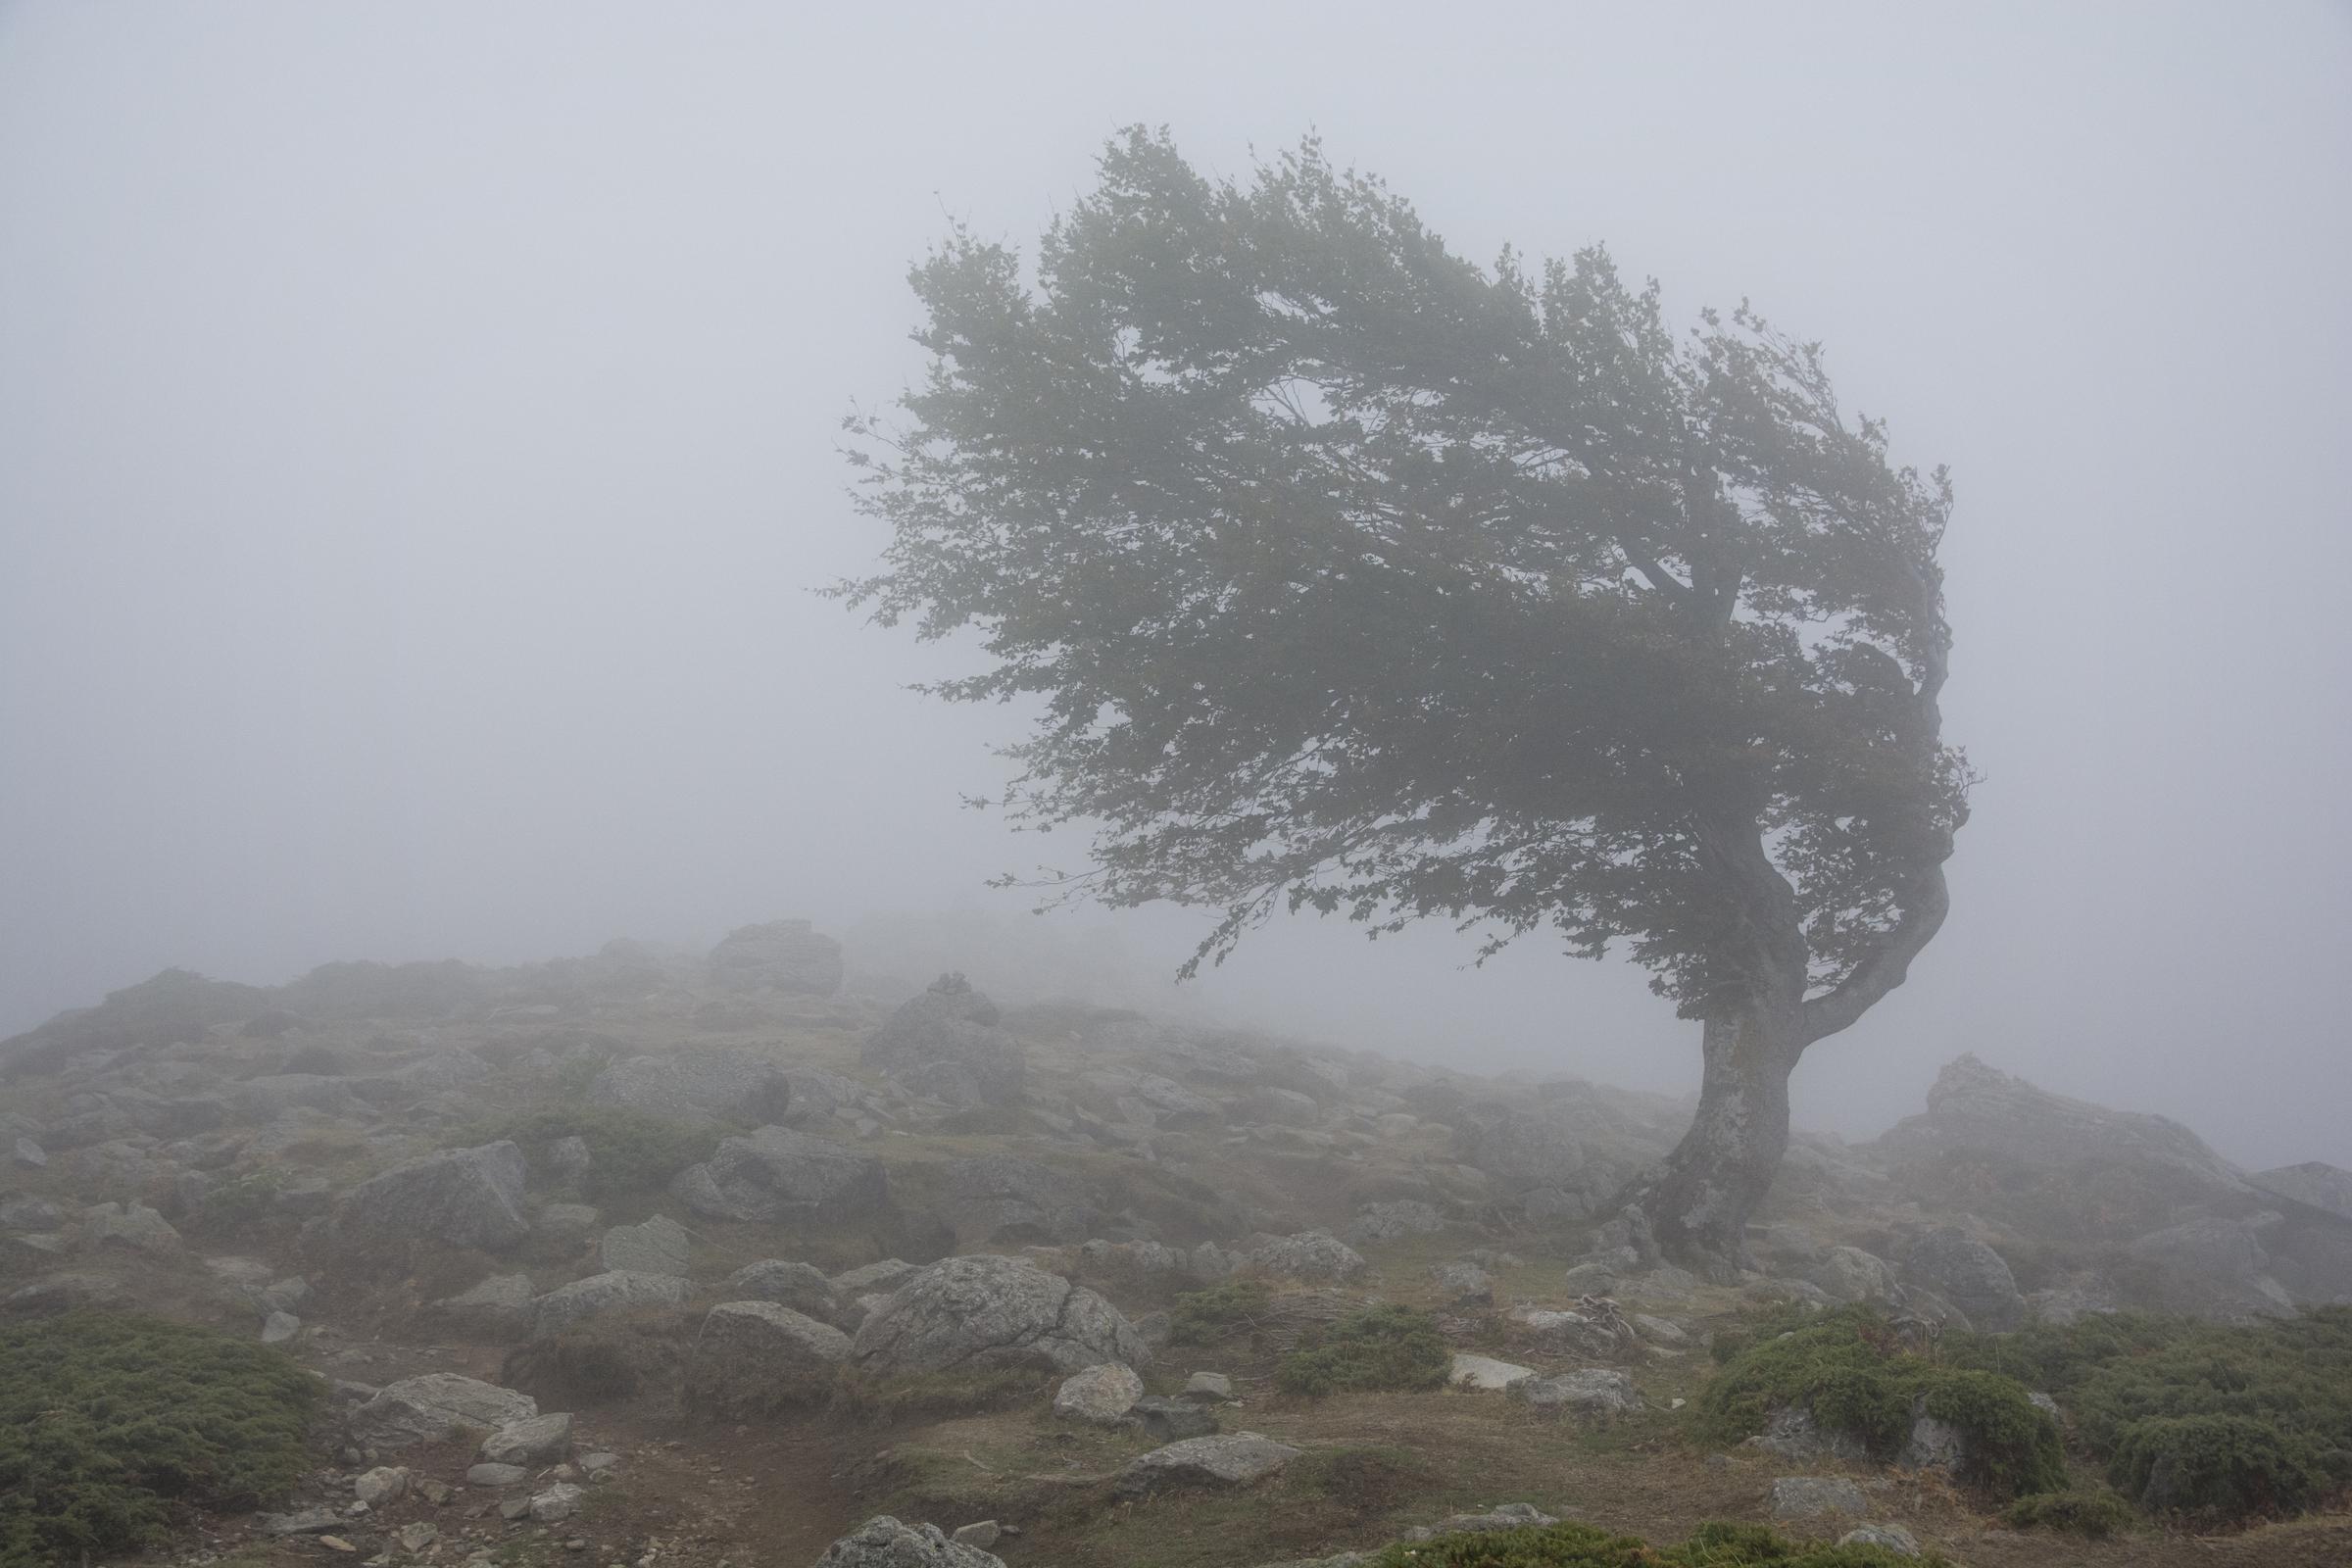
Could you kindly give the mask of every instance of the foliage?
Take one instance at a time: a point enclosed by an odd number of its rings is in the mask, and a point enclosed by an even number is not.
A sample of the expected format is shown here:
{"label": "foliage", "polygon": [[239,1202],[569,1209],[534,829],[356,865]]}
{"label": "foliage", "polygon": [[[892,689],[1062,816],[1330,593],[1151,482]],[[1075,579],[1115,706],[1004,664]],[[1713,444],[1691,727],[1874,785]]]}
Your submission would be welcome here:
{"label": "foliage", "polygon": [[1166,899],[1224,910],[1195,964],[1283,906],[1346,913],[1380,933],[1431,915],[1484,926],[1495,947],[1546,927],[1585,956],[1620,938],[1690,1017],[1832,991],[1803,1006],[1807,1038],[1841,1027],[1892,984],[1943,916],[1942,863],[1965,813],[1966,761],[1941,742],[1937,705],[1949,646],[1936,555],[1951,501],[1947,479],[1892,465],[1882,424],[1842,414],[1819,353],[1741,309],[1680,337],[1664,320],[1658,285],[1631,289],[1599,248],[1532,269],[1509,251],[1485,270],[1455,254],[1378,179],[1334,168],[1312,138],[1241,183],[1201,177],[1166,138],[1137,127],[1104,150],[1100,182],[1044,235],[1032,287],[1016,255],[960,227],[911,273],[933,365],[898,418],[850,418],[862,509],[892,530],[882,573],[839,592],[930,639],[975,629],[991,665],[928,689],[952,701],[1038,700],[1004,807],[1018,823],[1089,827],[1094,867],[1050,885],[1120,906]]}
{"label": "foliage", "polygon": [[1935,1555],[1909,1559],[1883,1547],[1792,1542],[1759,1525],[1704,1524],[1680,1547],[1660,1548],[1588,1525],[1566,1523],[1551,1526],[1453,1534],[1412,1545],[1393,1544],[1371,1559],[1370,1568],[1894,1568],[1895,1564],[1936,1566],[1944,1560]]}
{"label": "foliage", "polygon": [[504,1139],[514,1141],[535,1163],[544,1157],[549,1147],[564,1137],[578,1136],[591,1154],[586,1196],[601,1200],[657,1190],[685,1167],[710,1158],[721,1137],[718,1130],[681,1123],[624,1106],[569,1103],[506,1118],[471,1123],[449,1136],[451,1147],[472,1147]]}
{"label": "foliage", "polygon": [[2109,1481],[2149,1507],[2216,1519],[2305,1511],[2352,1477],[2352,1308],[2337,1305],[2290,1319],[2232,1325],[2141,1314],[2090,1314],[2070,1325],[2032,1325],[2014,1335],[1957,1337],[1944,1348],[1954,1361],[2025,1374],[2065,1400],[2082,1446],[2109,1465]]}
{"label": "foliage", "polygon": [[2074,1489],[2065,1491],[2034,1494],[2016,1499],[2002,1513],[2003,1522],[2015,1530],[2039,1529],[2079,1535],[2091,1540],[2102,1540],[2129,1530],[2137,1519],[2127,1499],[2105,1489]]}
{"label": "foliage", "polygon": [[249,1508],[290,1491],[305,1466],[305,1429],[317,1396],[317,1382],[276,1349],[186,1325],[124,1315],[78,1313],[0,1326],[0,1568],[38,1568],[147,1544],[163,1535],[179,1507]]}
{"label": "foliage", "polygon": [[1205,1290],[1179,1295],[1170,1307],[1170,1343],[1182,1345],[1211,1345],[1262,1320],[1272,1303],[1272,1291],[1263,1281],[1252,1279],[1227,1280]]}
{"label": "foliage", "polygon": [[227,1234],[245,1231],[268,1215],[284,1192],[290,1175],[284,1165],[267,1165],[215,1185],[206,1192],[197,1209],[193,1228],[216,1234]]}
{"label": "foliage", "polygon": [[1328,1325],[1311,1342],[1287,1354],[1276,1367],[1275,1383],[1285,1393],[1318,1396],[1341,1392],[1410,1391],[1442,1387],[1451,1365],[1451,1352],[1430,1312],[1396,1303],[1384,1303],[1357,1310]]}
{"label": "foliage", "polygon": [[1900,1449],[1920,1412],[1952,1425],[1966,1437],[1966,1480],[2002,1496],[2052,1490],[2064,1482],[2063,1451],[2054,1422],[2031,1403],[2026,1388],[1997,1373],[1946,1364],[1907,1352],[1882,1317],[1866,1307],[1850,1306],[1812,1317],[1738,1351],[1700,1394],[1700,1420],[1728,1438],[1760,1433],[1774,1409],[1806,1407],[1820,1426],[1852,1435],[1882,1457]]}

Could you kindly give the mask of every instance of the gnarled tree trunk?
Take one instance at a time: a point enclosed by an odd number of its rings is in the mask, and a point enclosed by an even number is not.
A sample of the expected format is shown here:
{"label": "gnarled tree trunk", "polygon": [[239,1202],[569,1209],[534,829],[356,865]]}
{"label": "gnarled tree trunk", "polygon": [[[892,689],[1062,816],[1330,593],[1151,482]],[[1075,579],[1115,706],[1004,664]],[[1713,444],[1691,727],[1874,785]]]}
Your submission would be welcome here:
{"label": "gnarled tree trunk", "polygon": [[1638,1211],[1646,1235],[1639,1239],[1672,1257],[1723,1276],[1745,1264],[1744,1228],[1769,1187],[1788,1145],[1789,1122],[1788,1077],[1806,1043],[1798,1021],[1784,1010],[1756,1009],[1703,1023],[1704,1071],[1699,1105],[1690,1130],[1673,1152],[1625,1195],[1628,1206]]}

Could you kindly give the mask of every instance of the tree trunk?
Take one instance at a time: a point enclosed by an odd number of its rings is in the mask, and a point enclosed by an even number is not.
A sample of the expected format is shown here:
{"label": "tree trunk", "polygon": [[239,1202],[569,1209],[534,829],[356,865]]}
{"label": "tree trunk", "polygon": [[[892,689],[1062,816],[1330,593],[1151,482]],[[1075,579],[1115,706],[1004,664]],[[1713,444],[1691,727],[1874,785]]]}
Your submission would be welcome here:
{"label": "tree trunk", "polygon": [[1715,1277],[1727,1277],[1747,1263],[1744,1226],[1772,1182],[1788,1141],[1788,1077],[1807,1042],[1799,1019],[1785,1012],[1758,1009],[1703,1023],[1704,1073],[1695,1120],[1675,1152],[1625,1195],[1627,1206],[1638,1212],[1646,1241],[1666,1255]]}

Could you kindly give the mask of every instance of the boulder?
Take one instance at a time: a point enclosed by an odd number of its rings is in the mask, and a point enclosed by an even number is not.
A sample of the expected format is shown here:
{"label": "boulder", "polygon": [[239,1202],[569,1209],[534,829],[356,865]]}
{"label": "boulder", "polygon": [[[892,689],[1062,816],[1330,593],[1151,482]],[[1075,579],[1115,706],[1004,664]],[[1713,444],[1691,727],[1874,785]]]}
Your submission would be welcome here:
{"label": "boulder", "polygon": [[1411,1236],[1434,1234],[1445,1229],[1446,1217],[1432,1204],[1416,1199],[1371,1202],[1362,1207],[1348,1229],[1348,1239],[1358,1245],[1398,1240]]}
{"label": "boulder", "polygon": [[169,1254],[178,1251],[182,1246],[179,1234],[157,1210],[135,1201],[125,1205],[110,1201],[86,1209],[81,1217],[85,1233],[92,1243],[123,1247],[154,1254]]}
{"label": "boulder", "polygon": [[1057,1391],[1052,1407],[1056,1415],[1100,1425],[1119,1425],[1146,1392],[1142,1379],[1133,1369],[1115,1362],[1107,1362],[1082,1370],[1065,1379]]}
{"label": "boulder", "polygon": [[894,1517],[885,1515],[870,1520],[832,1544],[818,1561],[815,1568],[1004,1568],[1002,1559],[974,1545],[953,1541],[933,1525],[906,1525]]}
{"label": "boulder", "polygon": [[362,1473],[353,1482],[354,1498],[374,1508],[398,1500],[407,1494],[412,1475],[405,1467],[378,1466]]}
{"label": "boulder", "polygon": [[691,1234],[674,1220],[662,1215],[656,1215],[639,1224],[612,1228],[606,1233],[600,1245],[599,1259],[604,1270],[662,1274],[690,1278]]}
{"label": "boulder", "polygon": [[720,1292],[730,1301],[770,1301],[822,1321],[833,1322],[839,1311],[839,1299],[831,1283],[817,1268],[805,1262],[765,1259],[743,1266],[728,1278]]}
{"label": "boulder", "polygon": [[1804,1277],[1838,1302],[1900,1303],[1903,1298],[1892,1267],[1874,1254],[1848,1245],[1828,1248],[1817,1262],[1811,1265]]}
{"label": "boulder", "polygon": [[689,1167],[673,1182],[672,1191],[695,1214],[746,1222],[838,1225],[881,1220],[890,1216],[891,1203],[882,1160],[826,1139],[770,1125],[748,1136],[726,1138],[709,1162]]}
{"label": "boulder", "polygon": [[2184,1189],[2201,1189],[2212,1198],[2244,1198],[2251,1190],[2238,1173],[2183,1125],[2161,1116],[2121,1111],[2052,1094],[1965,1054],[1945,1067],[1929,1093],[1926,1113],[1902,1120],[1878,1141],[1881,1151],[1906,1162],[1947,1153],[1989,1155],[2009,1164],[2037,1170],[2065,1170],[2091,1163],[2140,1166],[2178,1178]]}
{"label": "boulder", "polygon": [[1298,1456],[1301,1450],[1255,1433],[1244,1432],[1188,1439],[1147,1452],[1130,1463],[1114,1484],[1115,1494],[1129,1498],[1147,1497],[1175,1488],[1236,1488],[1249,1486],[1269,1476]]}
{"label": "boulder", "polygon": [[2261,1241],[2266,1216],[2250,1219],[2200,1218],[2155,1231],[2131,1243],[2126,1251],[2140,1268],[2155,1304],[2167,1310],[2243,1323],[2263,1315],[2292,1316],[2293,1302],[2285,1289],[2268,1275],[2269,1255]]}
{"label": "boulder", "polygon": [[1806,1406],[1788,1404],[1768,1411],[1763,1432],[1746,1440],[1746,1444],[1802,1462],[1817,1462],[1826,1458],[1855,1463],[1867,1462],[1871,1456],[1868,1446],[1861,1438],[1843,1429],[1823,1427]]}
{"label": "boulder", "polygon": [[477,1462],[467,1469],[466,1478],[468,1485],[488,1489],[498,1489],[520,1484],[528,1478],[529,1471],[521,1465],[493,1462]]}
{"label": "boulder", "polygon": [[534,1290],[528,1274],[515,1273],[490,1276],[462,1294],[429,1303],[424,1310],[425,1321],[437,1331],[498,1344],[521,1338],[528,1332],[533,1314]]}
{"label": "boulder", "polygon": [[570,1519],[578,1513],[585,1500],[586,1494],[583,1489],[572,1483],[559,1483],[529,1497],[526,1514],[534,1522],[544,1524],[560,1523]]}
{"label": "boulder", "polygon": [[1774,1517],[1782,1519],[1805,1519],[1839,1513],[1861,1515],[1868,1511],[1867,1498],[1856,1482],[1840,1477],[1791,1477],[1777,1479],[1772,1483],[1770,1500]]}
{"label": "boulder", "polygon": [[763,1412],[823,1399],[834,1387],[836,1369],[850,1357],[852,1342],[840,1329],[771,1300],[743,1300],[715,1304],[706,1316],[691,1354],[686,1377],[687,1401],[699,1408],[736,1413]]}
{"label": "boulder", "polygon": [[1866,1546],[1877,1547],[1901,1557],[1920,1557],[1922,1553],[1916,1537],[1906,1528],[1898,1524],[1886,1523],[1864,1525],[1848,1532],[1838,1539],[1839,1546]]}
{"label": "boulder", "polygon": [[782,919],[739,927],[714,947],[709,956],[710,976],[718,988],[733,992],[776,991],[796,995],[829,996],[839,989],[845,969],[839,941],[815,931],[807,919]]}
{"label": "boulder", "polygon": [[940,1214],[954,1229],[958,1248],[997,1243],[1063,1245],[1085,1241],[1099,1226],[1102,1217],[1091,1187],[1081,1178],[1056,1168],[1002,1153],[948,1161]]}
{"label": "boulder", "polygon": [[463,1428],[487,1431],[539,1414],[536,1402],[529,1396],[452,1373],[429,1373],[399,1380],[382,1388],[351,1411],[347,1424],[351,1441],[361,1447],[395,1448],[444,1441]]}
{"label": "boulder", "polygon": [[1267,1272],[1308,1281],[1338,1281],[1351,1279],[1365,1271],[1367,1261],[1354,1250],[1324,1231],[1309,1231],[1283,1237],[1255,1237],[1244,1254],[1248,1263]]}
{"label": "boulder", "polygon": [[336,1207],[332,1228],[339,1242],[354,1247],[389,1246],[423,1240],[498,1251],[521,1240],[531,1228],[521,1208],[527,1166],[522,1151],[509,1140],[485,1146],[440,1152],[399,1165],[353,1188]]}
{"label": "boulder", "polygon": [[534,1305],[533,1337],[544,1338],[595,1318],[613,1314],[678,1306],[691,1295],[690,1283],[673,1275],[634,1272],[609,1271],[569,1283],[540,1297]]}
{"label": "boulder", "polygon": [[856,1336],[853,1353],[859,1364],[882,1372],[935,1372],[969,1366],[1036,1366],[1067,1373],[1110,1361],[1135,1366],[1149,1363],[1151,1353],[1132,1325],[1104,1298],[1022,1259],[986,1254],[948,1258],[916,1273],[862,1321]]}
{"label": "boulder", "polygon": [[1503,1392],[1536,1376],[1532,1368],[1479,1355],[1457,1352],[1452,1357],[1446,1380],[1449,1386],[1472,1391]]}
{"label": "boulder", "polygon": [[967,1072],[980,1100],[991,1104],[1016,1102],[1022,1096],[1024,1060],[1019,1041],[996,1026],[1001,1014],[995,1004],[957,975],[942,976],[923,993],[906,1003],[868,1039],[860,1053],[864,1066],[901,1078],[924,1068],[946,1065]]}
{"label": "boulder", "polygon": [[1472,1308],[1491,1307],[1494,1303],[1494,1279],[1484,1267],[1470,1261],[1432,1266],[1432,1277],[1450,1306]]}
{"label": "boulder", "polygon": [[1912,1243],[1902,1258],[1904,1276],[1930,1290],[1958,1309],[1975,1329],[1999,1333],[2016,1328],[2025,1318],[2025,1302],[2007,1263],[1996,1250],[1955,1227],[1946,1226],[1932,1230]]}
{"label": "boulder", "polygon": [[18,1166],[29,1169],[43,1169],[48,1165],[49,1156],[39,1144],[29,1137],[20,1137],[15,1140],[13,1158]]}
{"label": "boulder", "polygon": [[769,1058],[735,1049],[692,1046],[660,1055],[639,1055],[611,1063],[589,1084],[588,1097],[593,1102],[615,1105],[670,1120],[699,1125],[721,1123],[764,1125],[782,1122],[791,1110],[793,1084],[781,1066]]}
{"label": "boulder", "polygon": [[2249,1178],[2251,1184],[2266,1193],[2329,1213],[2343,1219],[2352,1220],[2352,1172],[2325,1162],[2313,1161],[2262,1171]]}
{"label": "boulder", "polygon": [[558,1412],[527,1417],[504,1423],[482,1443],[478,1455],[484,1462],[528,1466],[548,1465],[568,1455],[571,1446],[571,1415]]}
{"label": "boulder", "polygon": [[847,1300],[878,1293],[888,1295],[920,1271],[920,1266],[894,1257],[850,1269],[833,1277],[829,1282],[836,1298]]}

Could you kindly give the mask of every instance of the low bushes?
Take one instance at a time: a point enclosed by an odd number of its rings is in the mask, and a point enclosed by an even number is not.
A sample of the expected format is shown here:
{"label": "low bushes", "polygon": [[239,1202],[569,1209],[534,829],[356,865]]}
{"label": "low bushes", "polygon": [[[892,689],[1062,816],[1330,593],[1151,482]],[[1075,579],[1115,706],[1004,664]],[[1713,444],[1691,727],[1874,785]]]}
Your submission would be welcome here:
{"label": "low bushes", "polygon": [[136,1547],[160,1539],[180,1507],[243,1509],[273,1500],[291,1489],[305,1466],[305,1430],[319,1385],[280,1351],[187,1325],[123,1315],[77,1313],[0,1326],[0,1568],[35,1568]]}
{"label": "low bushes", "polygon": [[517,1144],[536,1166],[544,1159],[551,1145],[566,1137],[580,1137],[591,1156],[584,1195],[597,1200],[657,1190],[688,1166],[710,1158],[722,1135],[715,1129],[688,1125],[622,1106],[574,1103],[466,1125],[446,1139],[450,1147],[474,1147],[507,1139]]}
{"label": "low bushes", "polygon": [[1210,1345],[1256,1326],[1266,1315],[1272,1303],[1272,1291],[1262,1280],[1247,1279],[1226,1281],[1207,1289],[1178,1296],[1170,1307],[1170,1343],[1180,1345]]}
{"label": "low bushes", "polygon": [[1333,1322],[1307,1343],[1284,1357],[1274,1372],[1277,1387],[1287,1393],[1320,1396],[1339,1392],[1410,1391],[1443,1387],[1451,1364],[1451,1352],[1428,1311],[1393,1303],[1362,1308]]}
{"label": "low bushes", "polygon": [[1768,1319],[1766,1330],[1729,1350],[1727,1362],[1699,1397],[1700,1419],[1722,1436],[1735,1439],[1763,1431],[1772,1412],[1783,1407],[1807,1408],[1820,1426],[1852,1435],[1880,1457],[1890,1457],[1904,1445],[1919,1414],[1931,1416],[1960,1430],[1966,1441],[1962,1479],[2003,1497],[2057,1489],[2065,1483],[2063,1451],[2054,1422],[2029,1400],[2027,1388],[1995,1372],[1948,1365],[1907,1352],[1882,1318],[1864,1307],[1814,1314],[1788,1328]]}
{"label": "low bushes", "polygon": [[2306,1512],[2352,1479],[2352,1308],[2329,1306],[2294,1319],[2236,1326],[2136,1314],[2090,1315],[2069,1326],[2034,1325],[2014,1335],[1959,1338],[1945,1347],[1954,1361],[1993,1369],[2015,1368],[2062,1399],[2083,1448],[2106,1465],[2109,1482],[2152,1510],[2216,1521]]}
{"label": "low bushes", "polygon": [[2003,1522],[2015,1530],[2045,1530],[2079,1535],[2091,1540],[2102,1540],[2130,1529],[2137,1520],[2134,1511],[2125,1499],[2109,1490],[2076,1489],[2061,1492],[2039,1493],[2017,1498],[2002,1513]]}
{"label": "low bushes", "polygon": [[1936,1556],[1903,1557],[1885,1547],[1791,1542],[1761,1526],[1727,1524],[1702,1525],[1681,1547],[1662,1548],[1586,1525],[1570,1524],[1455,1534],[1416,1544],[1393,1544],[1371,1559],[1371,1568],[1893,1568],[1897,1564],[1931,1568],[1944,1560]]}

